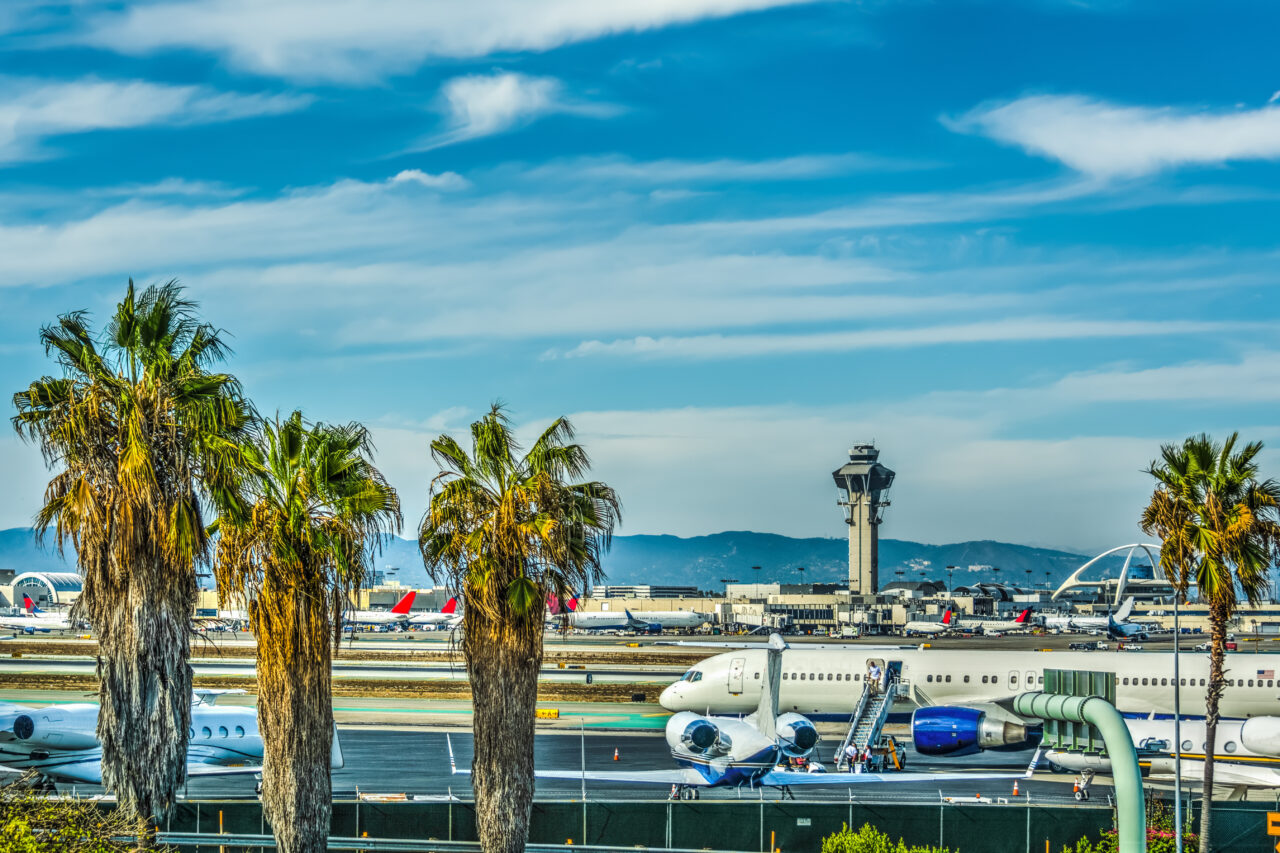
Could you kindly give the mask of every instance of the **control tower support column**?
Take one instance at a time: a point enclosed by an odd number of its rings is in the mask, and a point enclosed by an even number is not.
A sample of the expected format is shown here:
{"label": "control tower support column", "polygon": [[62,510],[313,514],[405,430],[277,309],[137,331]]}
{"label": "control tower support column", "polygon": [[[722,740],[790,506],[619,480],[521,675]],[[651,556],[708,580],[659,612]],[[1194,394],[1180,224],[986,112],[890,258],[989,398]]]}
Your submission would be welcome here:
{"label": "control tower support column", "polygon": [[849,590],[852,595],[874,595],[878,590],[878,527],[889,504],[887,493],[895,477],[894,472],[878,462],[879,452],[873,444],[856,444],[849,451],[849,462],[832,473],[838,489],[838,502],[844,509],[849,532]]}

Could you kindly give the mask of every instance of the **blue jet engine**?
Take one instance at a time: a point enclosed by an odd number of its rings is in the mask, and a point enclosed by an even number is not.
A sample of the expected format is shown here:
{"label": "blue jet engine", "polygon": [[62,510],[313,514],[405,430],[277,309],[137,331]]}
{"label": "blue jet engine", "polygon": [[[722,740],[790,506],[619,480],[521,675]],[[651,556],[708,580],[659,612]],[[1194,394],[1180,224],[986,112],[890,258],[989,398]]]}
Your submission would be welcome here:
{"label": "blue jet engine", "polygon": [[953,706],[936,706],[917,709],[913,714],[911,727],[915,750],[921,754],[932,756],[960,756],[978,753],[984,750],[1022,744],[1029,740],[1026,726],[1014,720],[995,719],[981,709]]}
{"label": "blue jet engine", "polygon": [[815,747],[819,738],[816,728],[806,717],[795,713],[789,713],[779,716],[776,722],[776,730],[784,754],[791,757],[803,757],[808,755]]}

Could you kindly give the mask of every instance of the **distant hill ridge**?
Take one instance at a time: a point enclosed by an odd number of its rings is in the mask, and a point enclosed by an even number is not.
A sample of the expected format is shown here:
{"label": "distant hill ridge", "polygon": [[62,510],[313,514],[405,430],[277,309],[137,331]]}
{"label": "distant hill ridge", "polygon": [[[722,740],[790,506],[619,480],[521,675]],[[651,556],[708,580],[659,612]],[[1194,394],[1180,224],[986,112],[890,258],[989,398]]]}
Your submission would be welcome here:
{"label": "distant hill ridge", "polygon": [[[847,540],[834,538],[798,538],[747,531],[731,531],[701,536],[643,535],[616,536],[604,563],[609,583],[696,586],[703,590],[722,591],[725,577],[745,583],[760,582],[804,583],[845,582],[848,574]],[[987,540],[941,545],[934,545],[885,538],[880,541],[881,585],[900,579],[915,581],[924,578],[945,580],[947,565],[958,566],[952,578],[956,586],[983,581],[1000,581],[1022,586],[1058,583],[1087,559],[1079,554]],[[74,557],[63,560],[49,542],[43,549],[36,545],[31,527],[0,530],[0,569],[61,571],[74,570]],[[423,586],[430,584],[414,540],[386,536],[381,554],[374,559],[378,569],[396,565],[401,584]],[[970,571],[969,566],[988,567]]]}

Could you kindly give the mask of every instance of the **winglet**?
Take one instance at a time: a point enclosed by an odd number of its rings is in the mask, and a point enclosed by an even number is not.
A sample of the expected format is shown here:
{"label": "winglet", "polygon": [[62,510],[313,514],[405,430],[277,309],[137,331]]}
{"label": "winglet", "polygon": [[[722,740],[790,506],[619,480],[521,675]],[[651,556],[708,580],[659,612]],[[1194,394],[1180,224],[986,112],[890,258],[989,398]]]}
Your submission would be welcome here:
{"label": "winglet", "polygon": [[405,615],[409,614],[414,600],[416,596],[416,590],[409,590],[396,605],[392,608],[391,612],[396,615]]}
{"label": "winglet", "polygon": [[456,612],[457,605],[457,601],[456,597],[451,597],[441,609],[441,613],[446,614],[452,614]]}

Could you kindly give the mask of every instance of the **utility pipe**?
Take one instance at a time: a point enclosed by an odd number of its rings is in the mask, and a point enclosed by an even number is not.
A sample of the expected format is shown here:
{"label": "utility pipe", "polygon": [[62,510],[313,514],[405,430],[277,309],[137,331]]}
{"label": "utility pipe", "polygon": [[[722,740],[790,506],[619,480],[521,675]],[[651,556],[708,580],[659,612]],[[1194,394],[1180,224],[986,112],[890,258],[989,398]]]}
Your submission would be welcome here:
{"label": "utility pipe", "polygon": [[1080,697],[1032,692],[1017,695],[1013,702],[1013,712],[1027,717],[1068,722],[1087,723],[1095,727],[1102,737],[1108,753],[1116,795],[1119,853],[1146,853],[1146,818],[1140,771],[1136,750],[1129,731],[1120,713],[1102,697]]}

